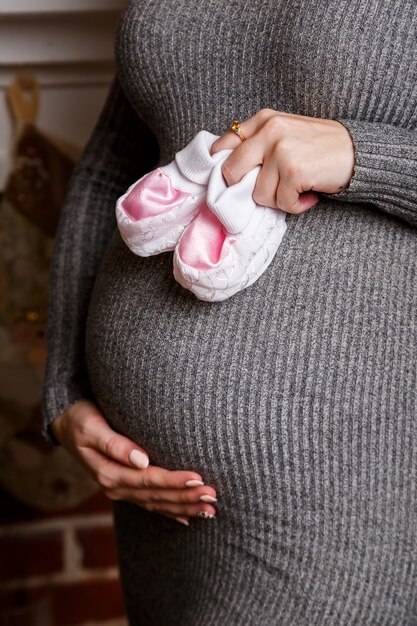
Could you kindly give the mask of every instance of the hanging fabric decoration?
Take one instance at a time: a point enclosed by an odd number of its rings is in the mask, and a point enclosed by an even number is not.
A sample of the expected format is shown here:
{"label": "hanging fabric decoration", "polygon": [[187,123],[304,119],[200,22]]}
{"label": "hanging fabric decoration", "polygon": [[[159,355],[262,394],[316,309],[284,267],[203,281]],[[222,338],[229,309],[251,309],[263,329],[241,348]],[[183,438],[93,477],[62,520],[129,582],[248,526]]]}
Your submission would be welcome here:
{"label": "hanging fabric decoration", "polygon": [[0,199],[0,482],[4,489],[26,505],[44,510],[60,510],[75,506],[97,493],[98,487],[62,446],[53,447],[44,440],[41,434],[40,404],[46,349],[47,290],[49,269],[55,233],[68,182],[80,149],[69,146],[39,130],[35,124],[39,103],[39,86],[34,76],[17,76],[7,93],[15,128],[15,142],[12,167],[3,195]]}
{"label": "hanging fabric decoration", "polygon": [[15,123],[17,137],[15,147],[14,164],[6,184],[4,195],[14,206],[19,211],[47,235],[52,237],[56,230],[62,205],[65,198],[67,186],[76,161],[80,155],[80,149],[39,129],[36,125],[36,121],[39,104],[39,86],[34,76],[23,74],[18,76],[8,89],[8,100]]}

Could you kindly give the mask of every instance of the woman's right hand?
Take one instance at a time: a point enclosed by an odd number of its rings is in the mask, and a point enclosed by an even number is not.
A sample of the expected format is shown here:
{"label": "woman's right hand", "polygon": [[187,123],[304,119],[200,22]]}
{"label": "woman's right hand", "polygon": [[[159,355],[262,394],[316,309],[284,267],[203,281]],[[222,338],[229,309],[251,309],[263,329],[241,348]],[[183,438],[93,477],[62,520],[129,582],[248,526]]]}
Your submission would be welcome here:
{"label": "woman's right hand", "polygon": [[[213,505],[199,500],[201,496],[216,498],[215,488],[203,484],[202,478],[197,472],[168,470],[161,467],[149,465],[149,459],[145,451],[131,440],[113,430],[97,406],[88,400],[79,400],[68,407],[65,412],[54,418],[50,426],[54,434],[65,449],[83,465],[108,498],[112,500],[128,500],[146,509],[187,524],[190,516],[207,517],[215,516],[216,510]],[[190,483],[187,487],[187,481],[199,481]]]}

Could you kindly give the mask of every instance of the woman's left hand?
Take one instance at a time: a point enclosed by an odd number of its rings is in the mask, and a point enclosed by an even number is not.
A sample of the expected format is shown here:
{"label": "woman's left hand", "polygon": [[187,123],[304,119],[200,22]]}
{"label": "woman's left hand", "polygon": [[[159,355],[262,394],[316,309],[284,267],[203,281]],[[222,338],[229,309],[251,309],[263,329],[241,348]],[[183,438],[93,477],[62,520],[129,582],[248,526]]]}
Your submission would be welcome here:
{"label": "woman's left hand", "polygon": [[241,123],[240,127],[247,140],[242,141],[233,131],[228,130],[214,142],[211,148],[211,154],[227,148],[234,150],[222,165],[222,173],[228,186],[239,182],[244,175],[258,165],[262,165],[253,193],[253,198],[258,205],[281,209],[290,213],[302,213],[313,207],[319,200],[317,192],[336,193],[347,187],[353,174],[354,162],[354,147],[349,131],[338,121],[284,113],[270,109],[261,109],[252,117]]}

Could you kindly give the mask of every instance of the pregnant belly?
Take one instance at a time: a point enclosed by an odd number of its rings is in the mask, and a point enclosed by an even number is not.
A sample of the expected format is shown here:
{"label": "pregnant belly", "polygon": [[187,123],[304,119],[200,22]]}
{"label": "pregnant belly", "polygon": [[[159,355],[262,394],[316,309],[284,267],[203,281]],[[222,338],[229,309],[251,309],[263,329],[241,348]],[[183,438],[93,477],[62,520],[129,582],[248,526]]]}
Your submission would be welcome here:
{"label": "pregnant belly", "polygon": [[172,274],[172,252],[144,259],[131,253],[116,230],[102,263],[91,299],[86,332],[86,359],[93,393],[112,427],[147,449],[152,463],[172,469],[191,469],[201,472],[213,484],[234,484],[244,491],[249,467],[255,484],[266,480],[279,489],[277,477],[288,477],[324,458],[335,458],[334,463],[342,463],[361,446],[371,445],[385,419],[388,429],[394,420],[411,420],[416,404],[417,287],[414,279],[417,266],[416,231],[375,211],[325,204],[299,216],[290,216],[286,235],[271,265],[256,283],[222,303],[203,302],[177,284]]}

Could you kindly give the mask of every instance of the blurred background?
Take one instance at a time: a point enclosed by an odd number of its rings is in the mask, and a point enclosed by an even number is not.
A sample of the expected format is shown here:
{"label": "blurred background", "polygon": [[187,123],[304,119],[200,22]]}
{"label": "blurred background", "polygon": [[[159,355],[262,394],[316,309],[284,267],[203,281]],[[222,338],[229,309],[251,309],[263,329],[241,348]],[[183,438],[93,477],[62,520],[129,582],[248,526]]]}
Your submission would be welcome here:
{"label": "blurred background", "polygon": [[124,0],[0,0],[0,626],[126,626],[118,572],[110,501],[99,492],[99,488],[61,446],[55,447],[42,439],[40,405],[46,348],[47,280],[55,230],[70,175],[98,116],[114,72],[113,37]]}

